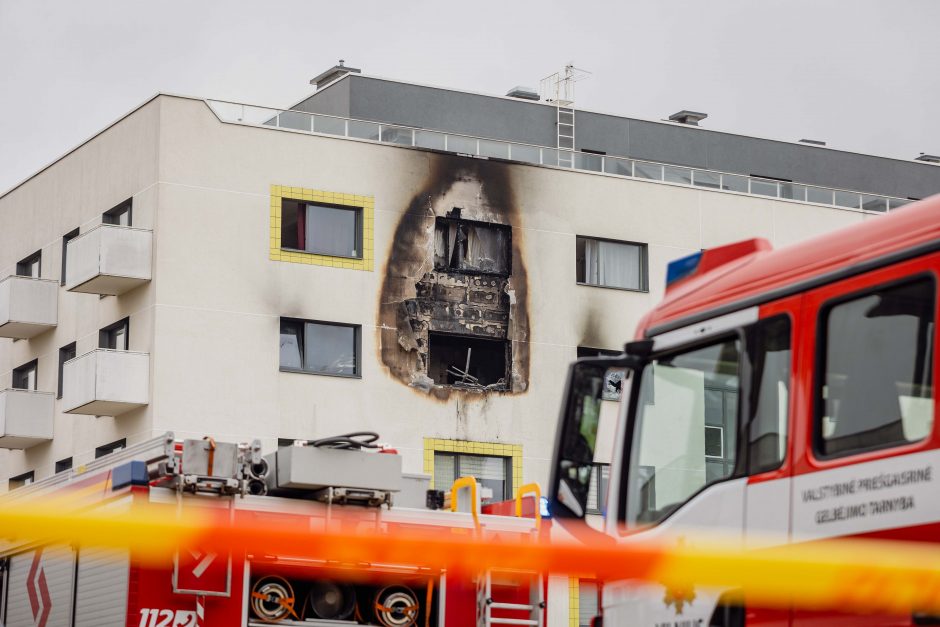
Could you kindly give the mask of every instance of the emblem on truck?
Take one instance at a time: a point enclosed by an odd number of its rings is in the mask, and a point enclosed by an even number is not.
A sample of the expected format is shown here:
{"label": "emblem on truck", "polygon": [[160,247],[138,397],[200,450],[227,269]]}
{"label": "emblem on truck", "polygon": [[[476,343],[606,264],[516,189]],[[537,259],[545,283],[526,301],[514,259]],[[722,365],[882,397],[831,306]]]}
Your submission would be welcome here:
{"label": "emblem on truck", "polygon": [[677,587],[671,588],[667,587],[663,599],[665,606],[668,607],[674,605],[675,609],[677,615],[681,615],[686,604],[692,604],[696,597],[693,586],[686,587]]}

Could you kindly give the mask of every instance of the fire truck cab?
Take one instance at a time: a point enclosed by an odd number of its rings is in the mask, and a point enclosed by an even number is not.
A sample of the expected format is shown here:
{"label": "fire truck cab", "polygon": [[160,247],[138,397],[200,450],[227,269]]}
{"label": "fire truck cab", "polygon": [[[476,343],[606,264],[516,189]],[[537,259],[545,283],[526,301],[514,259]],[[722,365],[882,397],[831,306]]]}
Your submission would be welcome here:
{"label": "fire truck cab", "polygon": [[[669,264],[665,301],[647,314],[621,356],[581,359],[570,368],[549,489],[553,517],[582,519],[597,451],[607,448],[612,454],[604,532],[621,543],[653,538],[674,542],[694,541],[695,532],[719,532],[739,539],[748,549],[841,537],[940,542],[940,434],[936,423],[937,297],[940,266],[940,200],[940,195],[815,239],[773,251],[766,240],[756,239],[703,251]],[[734,590],[706,589],[670,590],[658,585],[624,581],[604,585],[603,624],[660,627],[940,624],[940,617],[916,615],[888,616],[757,608],[741,604]],[[616,415],[616,429],[600,424],[607,415]],[[619,405],[605,399],[622,388]]]}

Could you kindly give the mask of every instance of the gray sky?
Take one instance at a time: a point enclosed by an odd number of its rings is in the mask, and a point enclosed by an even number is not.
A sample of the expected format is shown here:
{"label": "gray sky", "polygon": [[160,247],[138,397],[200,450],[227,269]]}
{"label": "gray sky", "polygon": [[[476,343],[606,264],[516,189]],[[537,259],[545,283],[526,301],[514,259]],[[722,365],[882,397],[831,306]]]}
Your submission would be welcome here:
{"label": "gray sky", "polygon": [[578,85],[578,107],[659,120],[682,108],[708,112],[708,128],[786,140],[824,139],[831,147],[909,159],[922,152],[940,155],[940,0],[625,0],[608,2],[529,0],[415,1],[215,0],[0,0],[0,192],[25,178],[159,91],[287,107],[312,91],[308,80],[341,58],[369,74],[501,95],[518,83],[537,87],[540,79],[570,62],[594,73]]}

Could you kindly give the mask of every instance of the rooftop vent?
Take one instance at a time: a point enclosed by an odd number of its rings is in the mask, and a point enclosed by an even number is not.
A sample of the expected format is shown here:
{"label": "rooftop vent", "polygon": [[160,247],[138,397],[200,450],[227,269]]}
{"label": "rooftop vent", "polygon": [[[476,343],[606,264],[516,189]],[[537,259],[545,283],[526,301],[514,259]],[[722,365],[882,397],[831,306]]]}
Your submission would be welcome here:
{"label": "rooftop vent", "polygon": [[345,74],[352,73],[361,73],[360,69],[344,66],[344,59],[340,59],[337,65],[327,70],[310,80],[310,84],[319,88],[326,85]]}
{"label": "rooftop vent", "polygon": [[929,155],[924,153],[920,153],[920,154],[915,160],[929,163],[933,163],[940,164],[940,156],[934,155]]}
{"label": "rooftop vent", "polygon": [[697,112],[686,110],[682,110],[672,115],[667,118],[671,121],[689,125],[695,125],[697,126],[700,121],[708,117],[706,113]]}
{"label": "rooftop vent", "polygon": [[540,100],[540,96],[533,87],[521,86],[516,86],[506,93],[506,96],[516,98],[536,101]]}
{"label": "rooftop vent", "polygon": [[803,143],[812,145],[821,146],[826,146],[826,142],[824,141],[809,139],[801,139],[800,138],[799,143]]}

